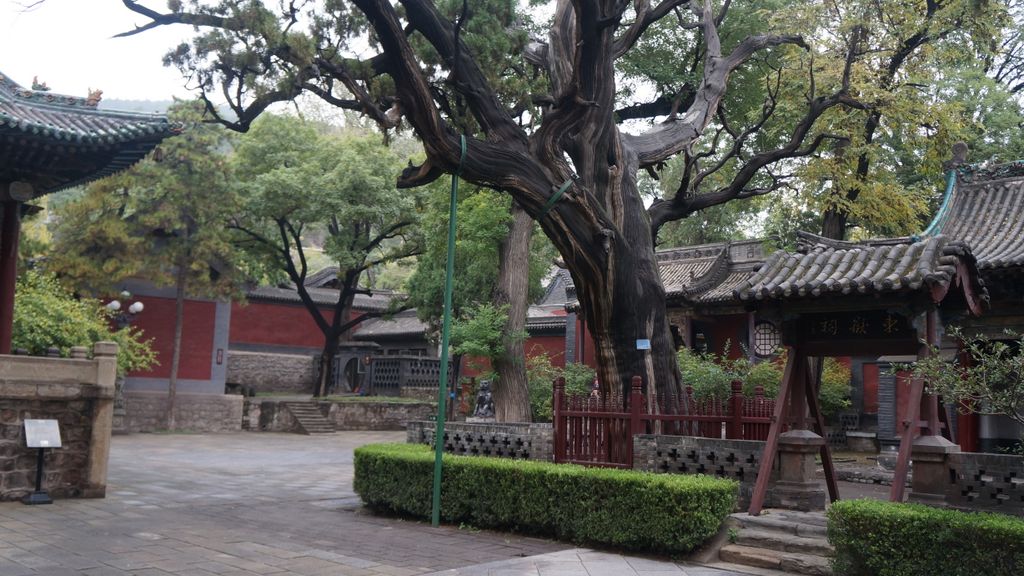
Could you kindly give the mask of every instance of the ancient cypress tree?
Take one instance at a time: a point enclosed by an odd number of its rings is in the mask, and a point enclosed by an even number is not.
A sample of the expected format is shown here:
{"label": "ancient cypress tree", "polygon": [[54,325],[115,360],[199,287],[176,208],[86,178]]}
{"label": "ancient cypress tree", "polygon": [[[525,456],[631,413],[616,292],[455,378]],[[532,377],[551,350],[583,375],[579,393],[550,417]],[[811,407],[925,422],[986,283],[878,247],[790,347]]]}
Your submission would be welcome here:
{"label": "ancient cypress tree", "polygon": [[[426,160],[401,172],[399,186],[413,188],[458,170],[466,181],[508,193],[552,241],[575,281],[583,314],[594,337],[601,385],[627,387],[631,377],[640,374],[649,390],[672,395],[681,389],[653,243],[659,227],[702,208],[775,190],[779,181],[760,182],[757,177],[766,166],[812,153],[827,136],[811,134],[814,120],[836,104],[856,105],[841,89],[827,96],[816,96],[812,82],[798,97],[802,113],[792,115],[791,129],[752,153],[750,145],[775,108],[777,94],[768,89],[761,112],[744,125],[714,130],[720,152],[711,164],[730,165],[730,180],[699,190],[684,183],[676,196],[646,207],[636,184],[639,169],[653,170],[672,156],[689,153],[719,116],[730,75],[758,54],[807,48],[801,36],[756,34],[723,46],[718,31],[730,2],[715,11],[709,0],[663,0],[654,5],[644,0],[557,0],[545,38],[531,38],[519,27],[515,2],[490,2],[485,10],[471,11],[469,4],[426,0],[329,0],[318,6],[293,2],[270,8],[257,1],[171,2],[166,13],[126,0],[124,5],[147,19],[129,35],[167,24],[196,26],[200,36],[169,53],[167,60],[185,70],[209,100],[226,98],[236,117],[223,122],[240,131],[270,105],[308,91],[337,106],[365,113],[386,128],[410,125],[425,146]],[[648,101],[624,106],[620,97],[618,64],[656,24],[669,23],[694,46],[695,63],[680,63],[680,71],[695,70],[696,74],[677,83],[672,91],[651,95]],[[481,54],[496,45],[508,52],[506,75],[542,81],[524,82],[517,96],[498,83]],[[507,24],[507,33],[476,38],[469,23],[480,18],[497,19]],[[625,119],[660,119],[626,132],[619,124]],[[650,350],[640,350],[636,340],[650,340]],[[701,177],[699,169],[686,178]]]}

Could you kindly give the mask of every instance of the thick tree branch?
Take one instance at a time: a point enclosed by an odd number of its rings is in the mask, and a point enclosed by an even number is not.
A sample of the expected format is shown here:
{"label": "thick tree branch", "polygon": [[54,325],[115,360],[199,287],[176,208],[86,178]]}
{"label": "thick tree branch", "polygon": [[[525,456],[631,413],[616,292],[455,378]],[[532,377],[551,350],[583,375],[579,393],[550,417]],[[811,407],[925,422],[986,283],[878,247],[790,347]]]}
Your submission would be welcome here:
{"label": "thick tree branch", "polygon": [[658,127],[641,136],[623,136],[626,143],[636,151],[641,168],[662,162],[685,149],[702,134],[715,115],[726,89],[729,75],[756,52],[771,47],[787,44],[792,44],[807,48],[806,44],[800,36],[760,35],[746,38],[727,56],[721,57],[717,31],[709,0],[705,0],[702,19],[707,50],[704,75],[695,96],[693,104],[681,118],[671,118]]}
{"label": "thick tree branch", "polygon": [[[739,157],[744,142],[757,131],[748,129],[741,134],[732,148],[712,169],[694,179],[687,189],[680,189],[672,199],[655,201],[648,211],[652,224],[652,235],[656,237],[658,231],[665,223],[683,218],[700,210],[736,199],[767,193],[777,189],[777,185],[760,188],[747,188],[751,181],[764,169],[782,160],[807,156],[814,153],[825,140],[842,138],[831,134],[818,134],[808,146],[800,148],[817,119],[828,109],[839,106],[863,109],[864,105],[842,92],[825,97],[819,97],[809,103],[808,111],[794,129],[788,142],[779,148],[756,154],[743,163],[730,183],[713,191],[701,193],[697,188],[700,182],[710,173],[725,165],[725,160]],[[684,182],[692,177],[687,173]],[[770,110],[766,108],[766,114],[770,114]],[[763,124],[764,118],[757,125]]]}

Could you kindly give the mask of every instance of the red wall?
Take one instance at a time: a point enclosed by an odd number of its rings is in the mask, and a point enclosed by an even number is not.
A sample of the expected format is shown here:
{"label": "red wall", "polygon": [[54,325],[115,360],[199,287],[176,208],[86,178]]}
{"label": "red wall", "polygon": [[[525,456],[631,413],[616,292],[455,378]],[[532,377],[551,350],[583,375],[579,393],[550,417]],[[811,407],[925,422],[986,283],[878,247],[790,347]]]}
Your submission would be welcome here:
{"label": "red wall", "polygon": [[[211,367],[216,311],[216,302],[185,301],[178,377],[182,379],[209,380],[211,376]],[[145,311],[136,318],[132,325],[144,330],[145,339],[151,339],[159,364],[148,371],[135,371],[128,375],[138,377],[169,378],[173,354],[173,343],[175,319],[175,299],[147,296],[144,299]]]}
{"label": "red wall", "polygon": [[747,345],[748,319],[747,315],[734,315],[730,316],[717,316],[707,329],[710,333],[705,335],[708,339],[709,352],[720,355],[728,343],[727,355],[729,359],[736,359],[744,357],[743,346]]}
{"label": "red wall", "polygon": [[[261,344],[304,347],[319,349],[325,344],[323,334],[304,306],[278,303],[249,302],[243,305],[232,303],[229,339],[230,343]],[[329,321],[331,312],[321,308],[321,314]]]}

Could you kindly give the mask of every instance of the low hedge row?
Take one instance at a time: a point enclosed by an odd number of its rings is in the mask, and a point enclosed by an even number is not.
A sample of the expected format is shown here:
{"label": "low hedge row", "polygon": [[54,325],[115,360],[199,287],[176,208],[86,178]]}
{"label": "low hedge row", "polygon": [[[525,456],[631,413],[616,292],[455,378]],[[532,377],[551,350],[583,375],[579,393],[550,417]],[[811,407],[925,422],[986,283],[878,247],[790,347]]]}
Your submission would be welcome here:
{"label": "low hedge row", "polygon": [[976,576],[1018,576],[1024,573],[1024,519],[995,514],[962,512],[913,504],[901,504],[869,500],[851,500],[834,503],[828,512],[828,538],[835,547],[834,567],[836,576]]}
{"label": "low hedge row", "polygon": [[[673,554],[689,552],[715,533],[735,505],[737,483],[711,477],[656,474],[494,458],[443,455],[441,515],[446,523],[464,523],[483,528],[508,529],[569,540],[583,544],[602,544],[621,548]],[[355,451],[355,490],[367,505],[376,509],[428,518],[430,514],[434,457],[430,446],[407,444],[380,444],[361,447]]]}

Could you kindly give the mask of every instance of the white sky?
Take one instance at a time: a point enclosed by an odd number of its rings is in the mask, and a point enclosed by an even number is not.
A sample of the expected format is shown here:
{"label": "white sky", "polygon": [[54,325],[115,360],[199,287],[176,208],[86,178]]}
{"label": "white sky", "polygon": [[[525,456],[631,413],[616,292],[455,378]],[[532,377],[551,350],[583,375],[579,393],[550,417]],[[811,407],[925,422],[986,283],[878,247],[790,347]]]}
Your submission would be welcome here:
{"label": "white sky", "polygon": [[[167,100],[173,96],[189,97],[189,91],[184,88],[185,81],[177,69],[164,67],[161,60],[164,54],[191,34],[192,29],[185,26],[158,28],[127,38],[111,38],[115,34],[130,30],[146,20],[127,9],[120,0],[47,0],[37,7],[27,11],[22,7],[34,0],[0,0],[0,72],[26,88],[30,87],[35,75],[56,93],[85,97],[90,89],[102,89],[104,99]],[[162,11],[166,4],[163,0],[153,0],[147,5]]]}

